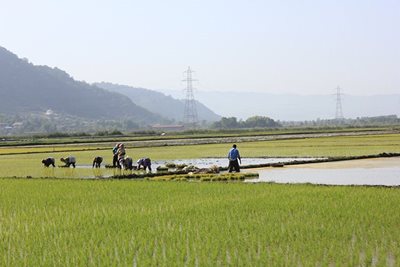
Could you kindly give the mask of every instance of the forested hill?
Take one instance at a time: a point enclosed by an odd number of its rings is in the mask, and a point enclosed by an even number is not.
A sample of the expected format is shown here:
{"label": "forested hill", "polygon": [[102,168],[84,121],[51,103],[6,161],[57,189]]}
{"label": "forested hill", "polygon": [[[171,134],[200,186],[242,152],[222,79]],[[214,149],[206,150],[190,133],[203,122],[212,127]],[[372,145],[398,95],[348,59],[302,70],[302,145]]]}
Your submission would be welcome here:
{"label": "forested hill", "polygon": [[0,47],[0,113],[12,115],[34,112],[44,112],[49,109],[53,110],[56,114],[62,114],[91,119],[99,119],[116,120],[129,119],[137,122],[141,122],[145,121],[149,123],[162,121],[161,116],[154,114],[143,108],[135,104],[126,96],[108,91],[86,83],[75,80],[65,72],[57,68],[51,68],[47,66],[36,66],[26,60],[18,58],[17,56],[4,48]]}
{"label": "forested hill", "polygon": [[[137,88],[128,86],[102,82],[93,84],[104,89],[114,92],[118,92],[127,96],[136,104],[154,113],[156,113],[173,120],[178,121],[182,121],[183,119],[184,101],[172,97],[156,91],[142,88]],[[211,122],[220,120],[222,118],[214,112],[203,104],[197,101],[196,102],[196,106],[199,120],[203,120]]]}

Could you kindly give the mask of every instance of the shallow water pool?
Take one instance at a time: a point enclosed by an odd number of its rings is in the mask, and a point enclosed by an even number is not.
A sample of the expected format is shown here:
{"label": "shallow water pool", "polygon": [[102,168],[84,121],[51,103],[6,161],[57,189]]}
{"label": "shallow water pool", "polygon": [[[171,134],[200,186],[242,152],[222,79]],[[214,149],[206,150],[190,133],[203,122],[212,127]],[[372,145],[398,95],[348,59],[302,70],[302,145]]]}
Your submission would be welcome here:
{"label": "shallow water pool", "polygon": [[[227,158],[200,158],[196,159],[188,159],[172,160],[166,161],[164,160],[154,161],[153,164],[155,166],[165,165],[167,163],[184,164],[189,165],[193,165],[199,168],[207,168],[213,166],[211,165],[216,165],[220,167],[228,167],[229,162]],[[317,158],[243,158],[241,166],[254,165],[262,164],[277,163],[281,162],[282,163],[291,162],[296,160],[298,161],[309,160],[313,160]]]}
{"label": "shallow water pool", "polygon": [[246,181],[247,182],[265,182],[288,183],[306,183],[332,185],[373,185],[396,186],[400,186],[400,158],[381,158],[379,159],[369,159],[346,161],[341,162],[323,163],[308,164],[296,166],[290,166],[278,169],[274,168],[269,168],[249,169],[243,171],[250,172],[258,172],[260,178]]}

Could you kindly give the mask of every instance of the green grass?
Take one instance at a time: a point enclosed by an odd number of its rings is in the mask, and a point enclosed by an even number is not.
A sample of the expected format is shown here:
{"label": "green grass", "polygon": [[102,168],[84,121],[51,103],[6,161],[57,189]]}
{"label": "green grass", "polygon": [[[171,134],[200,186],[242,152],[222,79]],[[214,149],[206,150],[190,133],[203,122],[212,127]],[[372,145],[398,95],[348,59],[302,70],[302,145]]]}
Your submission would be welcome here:
{"label": "green grass", "polygon": [[400,134],[392,134],[390,135],[356,136],[322,137],[324,138],[311,138],[288,140],[281,140],[266,142],[259,142],[247,143],[246,146],[241,145],[244,154],[250,154],[253,156],[299,156],[326,157],[357,156],[374,154],[378,154],[382,152],[400,152]]}
{"label": "green grass", "polygon": [[388,188],[342,187],[327,187],[303,185],[250,184],[126,181],[109,181],[0,179],[0,266],[116,266],[223,266],[328,266],[332,264],[339,266],[398,266],[400,259],[400,215],[398,208],[400,201],[400,190]]}
{"label": "green grass", "polygon": [[[350,155],[353,156],[378,153],[384,151],[400,151],[400,134],[386,134],[380,135],[344,136],[292,139],[267,141],[237,142],[243,151],[248,157],[261,156],[346,156]],[[126,146],[133,152],[140,154],[148,154],[154,158],[163,159],[174,159],[176,154],[181,158],[193,158],[225,155],[230,145],[226,143],[176,146],[160,146],[136,147],[128,142]],[[90,145],[59,145],[16,147],[0,147],[0,155],[39,153],[58,153],[78,152],[88,151],[94,155],[96,151],[109,152],[113,146],[115,142],[107,145],[100,143],[94,143]]]}
{"label": "green grass", "polygon": [[[21,179],[0,179],[0,266],[163,266],[328,266],[334,264],[338,266],[398,266],[400,261],[400,215],[398,208],[400,201],[400,188],[386,188],[232,183],[206,183],[178,181],[164,182],[120,180]],[[243,157],[355,156],[387,152],[400,152],[400,133],[387,135],[349,136],[237,143]],[[39,177],[76,178],[114,174],[112,169],[93,170],[89,169],[42,168],[40,160],[49,156],[58,158],[71,154],[76,155],[78,165],[90,165],[94,156],[103,156],[105,163],[111,163],[111,148],[99,143],[88,146],[73,145],[56,147],[53,152],[52,147],[12,147],[0,149],[0,177]],[[156,160],[166,160],[211,157],[225,157],[231,144],[218,144],[150,147],[142,148],[128,146],[127,154],[134,159],[146,156]],[[7,155],[10,151],[27,154]],[[72,152],[59,152],[62,150],[77,150]],[[86,149],[101,149],[90,151]]]}
{"label": "green grass", "polygon": [[255,136],[254,135],[262,136],[269,135],[281,135],[305,133],[330,133],[363,132],[367,131],[374,132],[399,130],[399,126],[393,125],[394,126],[378,127],[326,127],[296,128],[261,129],[237,129],[215,130],[199,130],[179,132],[169,132],[163,136],[160,135],[161,131],[152,133],[132,133],[121,136],[79,136],[59,137],[31,136],[24,136],[6,137],[9,141],[5,142],[0,140],[0,146],[6,146],[40,145],[66,144],[95,143],[103,143],[106,145],[112,144],[116,141],[130,142],[128,141],[153,140],[163,140],[184,139],[203,138],[226,137]]}
{"label": "green grass", "polygon": [[[391,135],[351,136],[328,137],[320,138],[295,139],[253,142],[247,142],[237,143],[242,157],[301,157],[305,156],[316,157],[353,156],[376,154],[383,152],[400,152],[400,134],[393,134]],[[215,157],[226,157],[227,153],[231,146],[230,144],[209,144],[205,145],[194,145],[165,147],[145,148],[132,148],[133,154],[147,155],[152,158],[159,159],[165,159]]]}

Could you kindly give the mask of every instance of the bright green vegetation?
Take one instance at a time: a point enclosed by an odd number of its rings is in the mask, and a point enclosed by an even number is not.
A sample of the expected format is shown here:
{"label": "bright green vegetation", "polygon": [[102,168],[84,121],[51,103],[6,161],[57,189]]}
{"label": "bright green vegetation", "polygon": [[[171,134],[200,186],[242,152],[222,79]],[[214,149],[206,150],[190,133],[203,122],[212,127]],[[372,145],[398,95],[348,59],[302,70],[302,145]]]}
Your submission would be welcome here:
{"label": "bright green vegetation", "polygon": [[186,175],[172,175],[158,176],[151,178],[150,179],[150,180],[155,181],[196,181],[205,182],[236,181],[242,181],[246,179],[254,179],[259,177],[260,176],[256,173],[235,173],[213,174],[196,174],[190,173]]}
{"label": "bright green vegetation", "polygon": [[[387,188],[236,183],[212,182],[215,178],[208,175],[194,175],[196,181],[185,176],[165,176],[143,181],[132,180],[0,179],[0,266],[7,266],[185,266],[328,266],[334,264],[338,266],[398,266],[400,261],[400,214],[398,210],[400,202],[400,190],[396,188]],[[31,147],[16,147],[0,148],[0,177],[36,177],[77,178],[120,175],[122,171],[110,169],[91,169],[93,156],[102,156],[105,160],[102,165],[111,163],[111,151],[113,140],[109,147],[104,143],[93,144]],[[316,157],[355,156],[388,152],[400,152],[400,134],[346,136],[249,142],[236,142],[243,157]],[[156,160],[167,160],[212,157],[225,157],[232,143],[222,143],[202,145],[131,147],[128,142],[127,154],[135,160],[146,156]],[[77,157],[77,165],[89,168],[44,168],[41,164],[42,159],[51,156],[60,164],[59,158],[70,154]],[[241,173],[232,178],[227,176],[218,176],[221,181],[241,180]],[[172,182],[153,181],[158,179]]]}
{"label": "bright green vegetation", "polygon": [[[355,156],[374,154],[385,152],[400,152],[400,134],[388,134],[386,135],[344,136],[280,140],[256,142],[247,142],[237,143],[242,157],[303,157],[307,156],[316,157]],[[56,148],[67,152],[51,152],[53,148],[51,146],[48,153],[21,154],[15,155],[4,155],[15,151],[22,152],[42,152],[43,147],[11,148],[4,148],[0,149],[0,173],[0,177],[24,177],[28,176],[37,177],[73,177],[77,178],[81,177],[108,176],[121,174],[119,170],[107,169],[93,170],[89,168],[66,169],[62,168],[42,168],[41,159],[51,156],[57,159],[56,165],[60,164],[59,157],[73,155],[77,157],[77,165],[90,167],[94,156],[102,156],[104,160],[103,165],[112,163],[112,146],[95,150],[90,150],[85,146],[67,146]],[[153,160],[168,160],[213,157],[226,157],[227,152],[231,145],[230,143],[220,143],[218,144],[173,146],[147,147],[140,148],[127,146],[127,155],[132,157],[135,161],[142,157],[149,157]],[[68,149],[77,150],[68,152]]]}
{"label": "bright green vegetation", "polygon": [[[352,136],[325,137],[321,138],[294,139],[254,142],[247,142],[237,143],[242,157],[324,157],[347,156],[356,156],[374,154],[378,154],[382,152],[400,152],[400,134],[392,134],[390,135]],[[145,154],[152,158],[159,159],[180,159],[210,157],[225,157],[232,144],[222,144],[193,145],[183,146],[160,147],[150,148],[133,148],[133,153],[141,154]]]}
{"label": "bright green vegetation", "polygon": [[241,145],[242,149],[241,152],[245,154],[248,153],[254,156],[285,156],[289,157],[296,156],[300,157],[304,156],[321,157],[361,156],[362,155],[378,154],[382,152],[400,152],[400,134],[393,134],[391,135],[357,136],[341,136],[335,137],[313,138],[286,140],[280,140],[268,142],[255,142],[246,144],[246,146]]}
{"label": "bright green vegetation", "polygon": [[[0,140],[0,146],[38,145],[87,144],[109,146],[114,144],[116,140],[127,143],[126,142],[146,140],[167,140],[182,139],[205,138],[226,137],[259,136],[280,135],[299,134],[326,133],[367,132],[375,132],[400,130],[400,126],[392,126],[388,127],[366,127],[362,128],[352,127],[346,127],[342,128],[338,127],[328,128],[292,128],[262,129],[242,129],[220,130],[198,130],[179,132],[172,132],[165,135],[161,136],[161,132],[141,132],[129,134],[121,136],[90,136],[86,135],[78,136],[54,137],[36,136],[38,137],[29,137],[17,136],[6,142]],[[7,137],[4,139],[11,139]]]}
{"label": "bright green vegetation", "polygon": [[0,266],[137,266],[227,266],[328,266],[332,264],[339,266],[398,266],[400,259],[400,214],[398,210],[400,199],[400,189],[361,187],[337,187],[301,185],[226,183],[157,182],[124,180],[90,181],[76,180],[0,179],[0,252]]}
{"label": "bright green vegetation", "polygon": [[[386,134],[380,135],[344,136],[289,139],[267,141],[239,142],[242,153],[249,157],[262,156],[354,156],[369,154],[374,154],[385,151],[392,152],[400,150],[400,134]],[[154,158],[161,159],[176,159],[175,154],[180,158],[217,157],[226,154],[226,150],[230,147],[230,143],[209,144],[177,146],[158,146],[136,147],[130,143],[126,143],[126,147],[132,149],[133,152],[139,154],[148,154]],[[67,145],[15,147],[0,147],[0,155],[18,154],[25,153],[38,153],[69,152],[78,153],[83,151],[87,151],[91,154],[96,154],[98,150],[107,155],[115,143],[121,140],[116,140],[105,145],[101,143],[88,145]]]}

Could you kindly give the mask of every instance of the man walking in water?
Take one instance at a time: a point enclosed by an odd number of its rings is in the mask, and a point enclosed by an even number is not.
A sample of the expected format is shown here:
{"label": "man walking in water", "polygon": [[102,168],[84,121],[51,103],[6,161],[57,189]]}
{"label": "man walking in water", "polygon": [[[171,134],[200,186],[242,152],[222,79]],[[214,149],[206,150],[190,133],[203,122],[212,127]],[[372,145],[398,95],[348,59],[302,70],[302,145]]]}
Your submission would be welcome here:
{"label": "man walking in water", "polygon": [[238,160],[239,160],[241,165],[241,158],[239,152],[239,150],[235,147],[237,147],[235,143],[232,148],[230,150],[228,154],[229,164],[229,168],[228,166],[229,172],[230,174],[234,168],[236,172],[240,172],[240,169]]}

